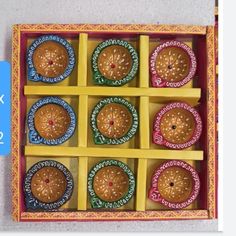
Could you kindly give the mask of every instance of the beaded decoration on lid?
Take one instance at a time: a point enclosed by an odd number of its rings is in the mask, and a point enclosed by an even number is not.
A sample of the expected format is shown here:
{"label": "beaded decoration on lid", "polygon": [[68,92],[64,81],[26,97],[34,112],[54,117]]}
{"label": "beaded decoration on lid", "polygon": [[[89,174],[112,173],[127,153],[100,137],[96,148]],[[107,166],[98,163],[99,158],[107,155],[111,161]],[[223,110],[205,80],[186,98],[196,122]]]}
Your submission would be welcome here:
{"label": "beaded decoration on lid", "polygon": [[26,204],[27,209],[36,210],[40,210],[51,211],[57,209],[67,202],[70,198],[73,192],[74,183],[72,175],[68,169],[62,164],[56,161],[50,160],[47,160],[38,162],[31,167],[27,172],[24,181],[24,189]]}
{"label": "beaded decoration on lid", "polygon": [[167,41],[156,48],[152,54],[150,58],[150,67],[152,86],[155,87],[181,87],[192,79],[195,74],[196,70],[196,58],[192,49],[185,44],[181,42],[177,41]]}
{"label": "beaded decoration on lid", "polygon": [[192,145],[197,142],[201,134],[202,130],[202,122],[200,116],[196,110],[192,107],[185,103],[181,102],[177,102],[168,104],[161,109],[156,115],[154,120],[153,133],[153,142],[156,144],[163,145],[170,148],[175,149],[183,149],[188,147]]}
{"label": "beaded decoration on lid", "polygon": [[88,177],[88,190],[90,198],[90,202],[93,208],[118,208],[126,204],[132,197],[134,193],[135,189],[135,179],[133,173],[127,165],[120,161],[114,160],[105,160],[96,164],[90,171]]}
{"label": "beaded decoration on lid", "polygon": [[71,106],[65,101],[57,97],[46,97],[37,101],[30,109],[28,116],[29,140],[30,143],[38,144],[55,145],[61,144],[68,140],[74,133],[76,126],[76,116]]}
{"label": "beaded decoration on lid", "polygon": [[131,81],[135,76],[137,72],[138,68],[138,55],[136,51],[132,45],[126,41],[118,39],[109,39],[99,44],[95,49],[92,56],[92,62],[93,78],[95,83],[101,85],[116,86],[120,86],[125,84]]}
{"label": "beaded decoration on lid", "polygon": [[63,38],[56,35],[43,35],[35,40],[30,46],[28,50],[27,57],[28,75],[28,79],[35,82],[40,81],[48,83],[56,83],[61,81],[68,77],[72,72],[75,65],[75,55],[74,50],[72,46],[68,41]]}
{"label": "beaded decoration on lid", "polygon": [[95,107],[92,112],[91,117],[91,126],[94,136],[94,140],[95,144],[121,144],[126,142],[130,140],[135,134],[137,130],[138,124],[138,116],[137,112],[135,108],[131,103],[124,99],[119,97],[110,97],[100,101]]}
{"label": "beaded decoration on lid", "polygon": [[160,203],[165,206],[170,208],[177,209],[181,209],[186,207],[192,203],[197,197],[199,193],[200,186],[200,182],[199,177],[195,169],[186,162],[182,161],[172,160],[174,161],[169,161],[165,162],[156,169],[154,173],[152,178],[151,187],[149,190],[149,198],[153,201]]}

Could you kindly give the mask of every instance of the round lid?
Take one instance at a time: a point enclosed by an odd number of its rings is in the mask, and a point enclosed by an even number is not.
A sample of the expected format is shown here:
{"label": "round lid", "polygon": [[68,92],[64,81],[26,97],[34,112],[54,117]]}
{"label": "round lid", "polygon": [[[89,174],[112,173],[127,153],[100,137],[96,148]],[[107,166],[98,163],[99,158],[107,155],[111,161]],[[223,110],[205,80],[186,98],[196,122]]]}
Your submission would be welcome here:
{"label": "round lid", "polygon": [[154,173],[152,178],[151,187],[149,191],[149,198],[154,201],[162,204],[170,208],[177,209],[185,208],[193,202],[197,197],[199,192],[200,186],[200,182],[199,177],[195,169],[186,162],[182,161],[172,160],[174,161],[169,161],[165,162],[156,169]]}
{"label": "round lid", "polygon": [[186,148],[194,144],[199,138],[201,134],[202,128],[202,124],[200,116],[196,110],[187,104],[182,102],[174,102],[176,103],[171,103],[165,106],[157,113],[154,121],[153,140],[154,143],[175,149],[181,149]]}
{"label": "round lid", "polygon": [[28,79],[34,81],[40,81],[48,83],[56,83],[61,81],[68,77],[72,73],[75,63],[75,55],[74,50],[71,44],[65,39],[55,35],[43,35],[35,40],[31,45],[28,50],[27,56],[28,74]]}
{"label": "round lid", "polygon": [[136,51],[132,45],[126,41],[117,39],[109,39],[99,44],[95,49],[92,56],[92,69],[94,74],[93,78],[95,83],[101,85],[116,86],[120,86],[125,84],[129,82],[133,79],[137,72],[138,68],[138,55]]}
{"label": "round lid", "polygon": [[185,44],[181,42],[177,41],[167,41],[156,48],[152,54],[150,60],[150,67],[152,76],[151,80],[154,87],[178,87],[182,86],[191,80],[195,74],[196,70],[196,58],[192,49]]}
{"label": "round lid", "polygon": [[46,97],[39,100],[30,108],[27,121],[28,121],[29,135],[29,142],[31,143],[38,144],[42,143],[48,145],[56,145],[61,144],[68,140],[74,133],[76,126],[76,117],[74,112],[72,108],[68,103],[61,99],[57,97]]}
{"label": "round lid", "polygon": [[96,105],[92,112],[91,117],[91,126],[94,136],[94,140],[95,144],[121,144],[130,140],[134,136],[137,131],[138,125],[138,115],[136,110],[134,106],[126,100],[122,98],[118,97],[110,97],[102,100]]}
{"label": "round lid", "polygon": [[38,132],[40,136],[46,139],[57,139],[64,135],[69,127],[70,123],[70,117],[67,111],[62,106],[55,104],[46,104],[38,109],[35,113],[35,116],[34,121],[35,127]]}
{"label": "round lid", "polygon": [[122,162],[115,160],[105,160],[96,164],[90,171],[88,177],[88,190],[90,197],[90,201],[93,208],[118,208],[126,204],[132,197],[134,193],[135,189],[135,179],[133,173],[127,165]]}
{"label": "round lid", "polygon": [[61,171],[54,167],[43,167],[43,168],[37,171],[33,176],[31,182],[31,186],[32,194],[33,194],[35,198],[42,202],[49,203],[54,202],[61,198],[64,193],[66,189],[66,179],[65,175]]}
{"label": "round lid", "polygon": [[98,129],[105,137],[110,138],[120,138],[122,137],[128,132],[132,125],[132,115],[128,109],[123,105],[115,103],[110,103],[106,105],[105,105],[100,111],[97,116],[97,123]]}
{"label": "round lid", "polygon": [[27,209],[40,210],[48,210],[48,211],[57,209],[67,202],[70,198],[72,194],[73,190],[73,178],[69,170],[62,164],[56,161],[50,160],[47,160],[38,162],[31,167],[27,172],[24,181],[24,189],[26,204]]}
{"label": "round lid", "polygon": [[128,191],[129,183],[128,175],[124,172],[122,168],[115,166],[108,166],[99,170],[96,174],[94,178],[93,187],[95,192],[98,197],[104,201],[110,202],[117,201],[123,197]]}

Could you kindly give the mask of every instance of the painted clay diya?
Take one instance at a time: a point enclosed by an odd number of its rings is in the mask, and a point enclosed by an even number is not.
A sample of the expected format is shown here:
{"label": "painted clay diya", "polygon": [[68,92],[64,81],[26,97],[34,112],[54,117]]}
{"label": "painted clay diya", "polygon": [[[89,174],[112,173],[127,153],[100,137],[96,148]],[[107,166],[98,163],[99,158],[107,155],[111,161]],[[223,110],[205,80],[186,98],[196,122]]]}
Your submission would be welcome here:
{"label": "painted clay diya", "polygon": [[74,185],[72,176],[69,170],[62,164],[56,161],[47,160],[45,161],[41,161],[35,164],[27,171],[26,176],[24,182],[24,189],[26,204],[27,209],[36,210],[42,210],[49,211],[57,209],[67,202],[70,198],[72,194]]}
{"label": "painted clay diya", "polygon": [[183,161],[172,160],[165,162],[156,169],[153,175],[148,197],[153,201],[161,204],[169,208],[176,209],[181,209],[186,207],[192,204],[197,197],[199,193],[200,187],[200,182],[198,174],[194,168],[187,163]]}
{"label": "painted clay diya", "polygon": [[95,144],[122,144],[130,140],[134,136],[137,131],[138,125],[138,114],[134,106],[126,100],[120,97],[110,97],[102,100],[96,105],[92,112],[91,117],[91,127],[93,132]]}
{"label": "painted clay diya", "polygon": [[92,61],[93,79],[96,84],[101,85],[116,86],[120,86],[125,84],[131,81],[135,76],[138,70],[138,55],[135,49],[131,44],[126,41],[118,39],[109,39],[99,44],[95,49],[92,56]]}
{"label": "painted clay diya", "polygon": [[154,120],[153,131],[153,142],[156,144],[165,146],[169,148],[176,149],[183,149],[189,147],[198,141],[202,131],[202,123],[201,118],[197,111],[194,108],[183,102],[173,102],[175,103],[170,103],[163,107],[156,115]]}
{"label": "painted clay diya", "polygon": [[135,179],[133,173],[127,165],[122,162],[115,160],[105,160],[98,163],[93,167],[89,173],[88,178],[88,191],[89,193],[91,206],[94,208],[118,208],[126,204],[132,197],[134,193],[135,189]]}
{"label": "painted clay diya", "polygon": [[28,74],[28,79],[36,82],[41,81],[47,83],[56,83],[61,81],[68,77],[72,72],[75,65],[75,55],[74,50],[72,46],[68,41],[63,38],[56,35],[43,35],[35,40],[31,45],[28,50],[27,56]]}
{"label": "painted clay diya", "polygon": [[180,87],[184,85],[190,81],[194,76],[196,72],[197,65],[195,56],[193,51],[190,47],[183,43],[178,41],[168,41],[156,47],[150,58],[150,63],[151,81],[153,87]]}
{"label": "painted clay diya", "polygon": [[41,99],[34,104],[30,109],[28,116],[29,140],[30,143],[38,144],[42,143],[48,145],[58,145],[63,143],[69,139],[74,133],[76,126],[76,116],[72,108],[68,103],[61,99],[57,97],[46,97]]}

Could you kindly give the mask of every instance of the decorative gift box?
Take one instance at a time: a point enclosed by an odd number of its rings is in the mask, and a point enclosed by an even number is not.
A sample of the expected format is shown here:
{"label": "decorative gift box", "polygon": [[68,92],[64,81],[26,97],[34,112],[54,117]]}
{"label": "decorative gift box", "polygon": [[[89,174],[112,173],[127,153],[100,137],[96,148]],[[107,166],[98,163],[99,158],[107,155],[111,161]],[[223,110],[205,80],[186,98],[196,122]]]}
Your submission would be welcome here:
{"label": "decorative gift box", "polygon": [[[217,218],[217,153],[216,92],[214,27],[171,25],[76,25],[72,24],[62,25],[53,24],[33,25],[14,25],[13,31],[12,82],[12,162],[13,218],[17,221],[79,221],[134,220],[201,219]],[[196,127],[191,125],[198,124],[200,132],[190,145],[177,148],[156,142],[157,136],[153,139],[154,126],[156,114],[172,102],[183,102],[187,106],[190,113],[176,111],[173,115],[173,119],[180,120],[179,126],[171,126],[171,137],[165,131],[167,140],[174,137],[177,143],[181,140],[177,133],[183,134],[187,128],[190,139]],[[188,54],[175,49],[159,56],[163,63],[169,60],[168,73],[180,73],[178,79],[186,79],[177,86],[169,86],[165,83],[157,86],[152,80],[153,73],[166,75],[159,68],[164,66],[160,61],[155,65],[151,58],[157,47],[171,41],[176,45],[187,45],[179,48],[188,50]],[[185,65],[191,73],[184,75],[185,70],[178,72]],[[171,201],[176,201],[174,205],[165,202],[164,196]],[[165,190],[166,182],[171,190],[175,184],[173,192]],[[189,195],[184,199],[180,197],[180,191]],[[195,123],[194,117],[201,117],[201,122]],[[160,174],[167,168],[164,176]],[[166,122],[170,121],[167,114]],[[158,179],[163,180],[157,185]],[[170,81],[174,80],[171,74]]]}

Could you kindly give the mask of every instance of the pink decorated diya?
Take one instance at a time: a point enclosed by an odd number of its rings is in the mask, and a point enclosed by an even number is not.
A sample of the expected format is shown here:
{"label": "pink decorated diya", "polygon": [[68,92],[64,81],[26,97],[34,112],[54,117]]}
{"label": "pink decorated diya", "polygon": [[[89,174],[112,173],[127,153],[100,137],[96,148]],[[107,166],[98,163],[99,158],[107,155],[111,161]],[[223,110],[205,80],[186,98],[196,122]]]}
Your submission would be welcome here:
{"label": "pink decorated diya", "polygon": [[153,131],[153,142],[156,144],[165,146],[169,148],[176,149],[183,149],[189,147],[198,141],[202,131],[202,122],[200,116],[197,111],[186,103],[182,102],[176,102],[165,105],[157,114],[154,120]]}
{"label": "pink decorated diya", "polygon": [[193,51],[190,47],[183,43],[178,41],[168,41],[160,45],[155,49],[151,55],[150,59],[150,63],[151,81],[153,87],[180,87],[187,83],[192,79],[195,74],[196,70],[196,58]]}
{"label": "pink decorated diya", "polygon": [[169,208],[176,209],[181,209],[186,207],[193,203],[193,202],[197,197],[199,193],[200,187],[200,182],[198,174],[194,168],[187,163],[183,161],[172,160],[165,162],[155,170],[152,178],[151,187],[149,190],[149,199],[155,202],[161,203],[163,205]]}

